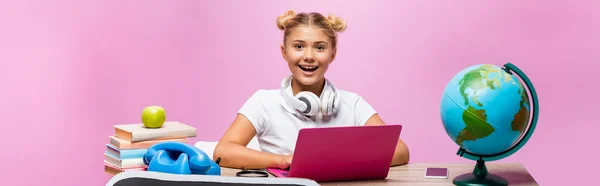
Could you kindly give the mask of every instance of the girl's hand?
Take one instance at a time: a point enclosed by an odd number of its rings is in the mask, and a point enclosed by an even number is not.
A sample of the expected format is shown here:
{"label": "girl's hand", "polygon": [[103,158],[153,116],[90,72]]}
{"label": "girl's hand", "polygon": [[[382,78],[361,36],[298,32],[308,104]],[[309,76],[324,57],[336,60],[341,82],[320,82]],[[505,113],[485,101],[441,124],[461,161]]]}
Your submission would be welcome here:
{"label": "girl's hand", "polygon": [[279,165],[277,166],[281,169],[288,169],[291,165],[293,157],[293,154],[289,154],[291,155],[280,156]]}

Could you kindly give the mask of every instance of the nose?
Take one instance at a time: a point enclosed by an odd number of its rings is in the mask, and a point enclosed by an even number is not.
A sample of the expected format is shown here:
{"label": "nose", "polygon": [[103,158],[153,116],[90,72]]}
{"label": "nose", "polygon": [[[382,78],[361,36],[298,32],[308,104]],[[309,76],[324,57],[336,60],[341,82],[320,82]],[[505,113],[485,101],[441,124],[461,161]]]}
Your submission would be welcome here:
{"label": "nose", "polygon": [[305,50],[304,59],[305,62],[314,62],[315,59],[314,58],[313,51],[311,50]]}

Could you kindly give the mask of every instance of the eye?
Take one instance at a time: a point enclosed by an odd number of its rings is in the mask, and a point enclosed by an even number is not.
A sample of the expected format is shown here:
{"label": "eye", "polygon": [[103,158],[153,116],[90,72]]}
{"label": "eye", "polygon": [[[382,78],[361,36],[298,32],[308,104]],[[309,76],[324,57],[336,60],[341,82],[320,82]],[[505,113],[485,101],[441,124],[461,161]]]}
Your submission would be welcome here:
{"label": "eye", "polygon": [[297,44],[293,46],[298,49],[302,49],[304,47],[300,44]]}
{"label": "eye", "polygon": [[325,50],[325,46],[320,45],[316,47],[318,50]]}

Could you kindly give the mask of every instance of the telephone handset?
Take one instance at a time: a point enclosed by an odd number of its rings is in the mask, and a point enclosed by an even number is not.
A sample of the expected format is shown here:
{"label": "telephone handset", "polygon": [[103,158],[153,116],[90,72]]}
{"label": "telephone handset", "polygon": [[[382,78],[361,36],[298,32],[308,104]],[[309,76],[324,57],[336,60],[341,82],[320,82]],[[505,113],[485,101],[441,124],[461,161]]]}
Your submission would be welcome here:
{"label": "telephone handset", "polygon": [[168,141],[166,142],[162,142],[151,146],[147,151],[143,159],[144,163],[148,166],[148,171],[171,173],[178,174],[192,174],[215,175],[221,175],[220,166],[210,159],[208,155],[196,147],[183,142],[175,141]]}

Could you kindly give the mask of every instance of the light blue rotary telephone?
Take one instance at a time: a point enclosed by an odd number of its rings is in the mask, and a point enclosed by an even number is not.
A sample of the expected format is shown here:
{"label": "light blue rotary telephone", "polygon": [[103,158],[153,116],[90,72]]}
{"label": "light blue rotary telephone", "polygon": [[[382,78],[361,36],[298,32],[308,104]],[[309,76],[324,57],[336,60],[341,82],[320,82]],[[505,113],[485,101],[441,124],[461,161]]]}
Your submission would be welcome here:
{"label": "light blue rotary telephone", "polygon": [[214,175],[221,175],[221,171],[219,166],[217,163],[210,159],[208,155],[196,147],[193,146],[186,143],[174,141],[169,141],[167,142],[162,142],[151,146],[146,153],[143,159],[144,162],[148,167],[147,171],[151,171],[168,173],[179,174],[191,174]]}

